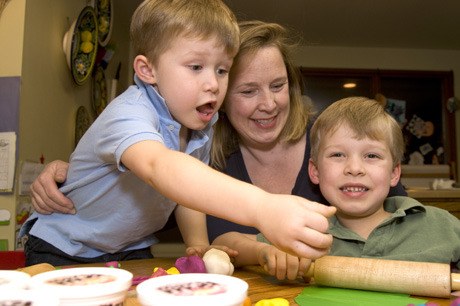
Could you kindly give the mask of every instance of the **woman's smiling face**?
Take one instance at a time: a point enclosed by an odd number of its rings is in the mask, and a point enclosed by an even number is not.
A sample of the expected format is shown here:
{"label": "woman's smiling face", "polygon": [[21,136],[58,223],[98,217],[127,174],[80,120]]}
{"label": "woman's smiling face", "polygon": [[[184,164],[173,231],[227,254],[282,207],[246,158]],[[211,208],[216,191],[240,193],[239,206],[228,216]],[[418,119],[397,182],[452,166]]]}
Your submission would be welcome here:
{"label": "woman's smiling face", "polygon": [[290,111],[290,103],[288,77],[286,67],[281,54],[276,46],[267,46],[253,53],[243,55],[237,65],[233,67],[230,73],[230,80],[224,106],[228,118],[238,133],[242,144],[253,146],[269,145],[278,141],[279,136],[285,125]]}

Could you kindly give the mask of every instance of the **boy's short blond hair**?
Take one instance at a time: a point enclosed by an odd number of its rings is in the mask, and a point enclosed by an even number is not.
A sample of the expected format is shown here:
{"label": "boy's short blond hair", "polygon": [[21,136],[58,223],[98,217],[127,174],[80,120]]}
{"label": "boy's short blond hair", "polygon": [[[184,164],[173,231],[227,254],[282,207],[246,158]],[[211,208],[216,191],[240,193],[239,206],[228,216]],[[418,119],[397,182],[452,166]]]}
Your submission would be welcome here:
{"label": "boy's short blond hair", "polygon": [[382,141],[386,142],[391,152],[394,167],[403,160],[405,146],[403,135],[400,127],[396,120],[375,100],[362,97],[348,97],[340,100],[332,104],[323,111],[318,117],[314,123],[310,132],[311,157],[316,164],[317,161],[322,138],[332,134],[345,124],[353,130],[356,134],[357,139],[369,138],[373,140]]}
{"label": "boy's short blond hair", "polygon": [[194,37],[205,39],[212,37],[216,37],[232,57],[237,53],[239,46],[239,29],[236,18],[231,10],[220,0],[144,0],[135,11],[132,17],[130,31],[130,35],[135,54],[146,56],[149,61],[155,63],[160,55],[167,49],[172,41],[179,36]]}

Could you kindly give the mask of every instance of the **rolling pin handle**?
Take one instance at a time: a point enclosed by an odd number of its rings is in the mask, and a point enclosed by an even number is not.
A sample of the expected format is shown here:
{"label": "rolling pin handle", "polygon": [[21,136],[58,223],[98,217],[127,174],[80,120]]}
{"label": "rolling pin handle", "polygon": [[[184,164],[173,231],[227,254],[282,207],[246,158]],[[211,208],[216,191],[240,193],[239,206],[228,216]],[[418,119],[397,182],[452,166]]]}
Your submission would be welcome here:
{"label": "rolling pin handle", "polygon": [[460,273],[451,273],[451,289],[452,291],[456,291],[460,290]]}

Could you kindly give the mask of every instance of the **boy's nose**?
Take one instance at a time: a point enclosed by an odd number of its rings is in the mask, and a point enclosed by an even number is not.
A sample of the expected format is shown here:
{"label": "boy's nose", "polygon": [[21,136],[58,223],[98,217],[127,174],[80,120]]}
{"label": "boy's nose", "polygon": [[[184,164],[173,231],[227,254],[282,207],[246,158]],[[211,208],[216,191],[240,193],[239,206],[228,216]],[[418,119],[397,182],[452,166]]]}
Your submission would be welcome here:
{"label": "boy's nose", "polygon": [[205,90],[215,92],[219,89],[219,85],[218,76],[215,75],[217,74],[211,73],[207,77],[205,81]]}
{"label": "boy's nose", "polygon": [[345,173],[348,174],[355,176],[359,175],[363,175],[365,172],[365,170],[362,163],[359,159],[360,158],[353,157],[351,157],[347,159],[347,161],[346,165],[344,169]]}

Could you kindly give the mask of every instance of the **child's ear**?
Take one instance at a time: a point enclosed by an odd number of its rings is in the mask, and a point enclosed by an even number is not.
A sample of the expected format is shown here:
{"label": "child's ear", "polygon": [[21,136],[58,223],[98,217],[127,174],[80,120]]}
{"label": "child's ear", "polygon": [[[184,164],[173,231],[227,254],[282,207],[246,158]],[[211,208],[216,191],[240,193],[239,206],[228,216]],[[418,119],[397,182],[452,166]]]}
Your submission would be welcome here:
{"label": "child's ear", "polygon": [[392,172],[391,177],[390,186],[392,187],[396,186],[399,181],[401,174],[401,165],[399,162],[394,168]]}
{"label": "child's ear", "polygon": [[310,178],[311,182],[315,184],[319,184],[319,172],[316,166],[311,158],[309,160],[308,171]]}
{"label": "child's ear", "polygon": [[139,55],[135,57],[133,65],[134,70],[139,79],[148,84],[152,84],[152,85],[156,83],[156,80],[153,66],[144,55]]}

